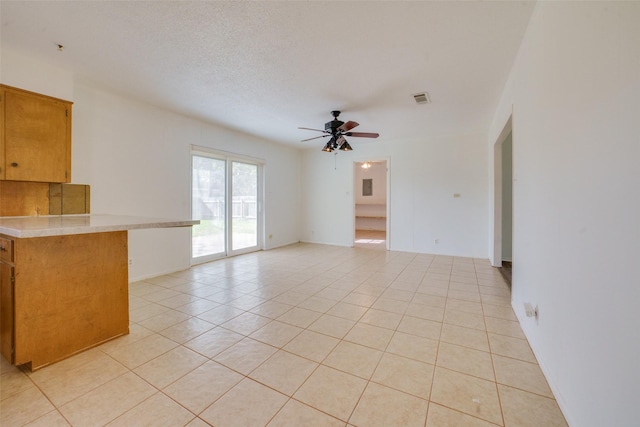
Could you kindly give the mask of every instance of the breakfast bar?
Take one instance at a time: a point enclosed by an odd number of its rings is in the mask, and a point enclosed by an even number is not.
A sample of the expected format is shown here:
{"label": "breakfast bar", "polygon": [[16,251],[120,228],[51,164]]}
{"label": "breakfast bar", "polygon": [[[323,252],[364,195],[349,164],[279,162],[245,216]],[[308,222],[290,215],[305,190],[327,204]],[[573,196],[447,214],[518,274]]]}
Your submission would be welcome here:
{"label": "breakfast bar", "polygon": [[174,220],[128,216],[87,214],[19,217],[0,217],[0,348],[3,357],[15,365],[24,365],[32,371],[129,332],[128,287],[128,230],[192,226],[199,222],[190,220]]}

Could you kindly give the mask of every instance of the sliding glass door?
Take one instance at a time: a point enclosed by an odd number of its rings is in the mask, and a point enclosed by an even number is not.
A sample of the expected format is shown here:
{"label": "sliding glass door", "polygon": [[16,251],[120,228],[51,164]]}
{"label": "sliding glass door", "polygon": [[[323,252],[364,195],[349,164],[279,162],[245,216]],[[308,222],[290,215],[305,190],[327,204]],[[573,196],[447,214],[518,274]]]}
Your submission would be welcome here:
{"label": "sliding glass door", "polygon": [[200,224],[192,228],[192,262],[197,263],[235,254],[253,251],[259,248],[260,241],[261,219],[260,164],[243,160],[237,160],[223,155],[194,151],[192,155],[192,218],[200,220]]}
{"label": "sliding glass door", "polygon": [[257,246],[258,242],[258,165],[232,161],[232,186],[231,247],[232,251],[237,251],[244,250]]}

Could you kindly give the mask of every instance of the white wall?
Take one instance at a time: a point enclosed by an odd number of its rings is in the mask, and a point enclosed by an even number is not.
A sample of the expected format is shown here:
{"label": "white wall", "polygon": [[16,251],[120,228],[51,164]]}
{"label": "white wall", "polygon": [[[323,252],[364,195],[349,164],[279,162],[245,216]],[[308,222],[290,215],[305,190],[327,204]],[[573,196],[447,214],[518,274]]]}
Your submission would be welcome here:
{"label": "white wall", "polygon": [[[75,80],[72,73],[59,70],[29,58],[2,50],[3,83],[73,100],[72,182],[91,185],[93,213],[121,214],[183,219],[190,217],[190,148],[192,144],[263,159],[265,164],[265,232],[266,238],[265,247],[270,248],[299,241],[299,154],[297,150],[208,124],[83,84]],[[129,257],[134,261],[129,271],[130,281],[190,267],[190,228],[177,229],[138,230],[129,232]],[[54,69],[59,78],[41,80],[40,72],[49,74]],[[58,82],[66,88],[66,93],[59,93]],[[73,91],[68,94],[69,80]]]}
{"label": "white wall", "polygon": [[[485,134],[473,134],[407,141],[385,141],[383,135],[379,140],[366,142],[350,141],[355,151],[336,154],[321,152],[319,148],[305,150],[302,156],[302,214],[301,235],[303,241],[348,246],[353,244],[353,189],[354,175],[353,162],[388,158],[390,224],[387,236],[392,250],[480,257],[487,258],[487,176],[487,151]],[[458,198],[453,197],[454,193],[460,194]]]}
{"label": "white wall", "polygon": [[[489,135],[489,145],[493,145],[513,109],[513,169],[514,173],[513,216],[513,307],[570,425],[584,427],[638,425],[637,407],[640,393],[640,340],[638,335],[640,294],[638,263],[640,252],[640,112],[640,2],[539,2],[511,73]],[[524,316],[524,302],[539,305],[539,322]]]}

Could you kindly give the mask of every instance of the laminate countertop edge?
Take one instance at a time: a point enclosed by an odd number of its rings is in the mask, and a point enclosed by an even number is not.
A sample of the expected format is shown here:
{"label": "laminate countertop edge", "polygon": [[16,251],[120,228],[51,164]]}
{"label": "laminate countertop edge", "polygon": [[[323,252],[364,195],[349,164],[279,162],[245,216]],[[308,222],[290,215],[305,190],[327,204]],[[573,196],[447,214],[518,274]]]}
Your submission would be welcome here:
{"label": "laminate countertop edge", "polygon": [[0,234],[18,238],[31,238],[78,234],[83,234],[118,231],[160,228],[187,227],[199,224],[200,220],[185,220],[119,215],[96,214],[86,214],[82,215],[58,215],[36,216],[6,217],[0,217]]}

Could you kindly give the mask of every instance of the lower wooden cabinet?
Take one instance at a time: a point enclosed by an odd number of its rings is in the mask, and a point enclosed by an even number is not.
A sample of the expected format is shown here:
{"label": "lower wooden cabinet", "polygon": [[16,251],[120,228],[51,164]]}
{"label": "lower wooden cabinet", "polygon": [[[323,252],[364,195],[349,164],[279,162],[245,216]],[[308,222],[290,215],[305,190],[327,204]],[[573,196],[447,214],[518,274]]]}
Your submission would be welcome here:
{"label": "lower wooden cabinet", "polygon": [[0,298],[1,308],[0,324],[2,356],[15,365],[26,364],[32,371],[121,335],[128,333],[128,256],[126,231],[31,238],[14,238],[0,235],[0,242],[12,244],[12,261],[3,260],[1,266]]}

